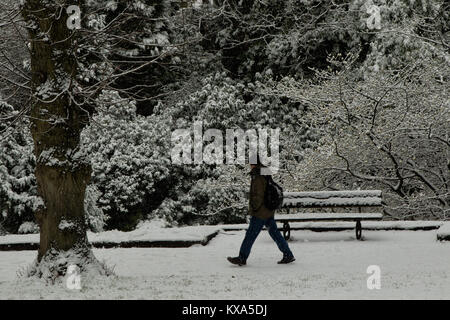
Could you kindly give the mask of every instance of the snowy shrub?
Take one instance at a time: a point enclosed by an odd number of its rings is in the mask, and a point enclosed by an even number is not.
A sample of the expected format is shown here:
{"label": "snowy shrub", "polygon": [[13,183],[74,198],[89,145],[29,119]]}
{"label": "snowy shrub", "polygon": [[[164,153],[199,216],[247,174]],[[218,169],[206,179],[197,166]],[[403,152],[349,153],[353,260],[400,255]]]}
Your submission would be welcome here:
{"label": "snowy shrub", "polygon": [[248,167],[240,168],[242,167],[231,165],[222,165],[217,167],[212,177],[197,180],[189,192],[192,197],[197,200],[198,205],[196,218],[203,223],[210,224],[225,223],[240,223],[244,222],[248,211],[248,201],[245,195],[248,191],[250,186],[250,176]]}
{"label": "snowy shrub", "polygon": [[[93,117],[91,125],[82,132],[82,150],[90,158],[93,170],[91,183],[93,183],[100,193],[98,197],[98,208],[112,218],[107,222],[111,225],[123,223],[129,223],[128,229],[133,228],[138,218],[150,211],[155,204],[152,203],[166,183],[170,172],[170,129],[169,120],[159,116],[144,117],[136,115],[136,107],[133,101],[121,98],[116,91],[108,91],[101,94],[98,100],[98,113]],[[125,222],[126,219],[136,220]]]}
{"label": "snowy shrub", "polygon": [[[261,128],[279,128],[284,131],[279,135],[282,140],[284,136],[295,135],[299,146],[307,146],[316,139],[313,132],[308,132],[309,124],[301,120],[305,106],[276,96],[270,96],[264,92],[264,87],[259,81],[246,83],[237,81],[230,78],[224,73],[217,73],[203,79],[199,89],[184,100],[173,107],[154,110],[158,114],[169,113],[171,117],[177,120],[175,128],[186,128],[192,125],[194,121],[199,120],[203,122],[204,131],[211,127],[221,130],[242,128],[243,130]],[[263,75],[256,75],[256,77],[263,81]]]}
{"label": "snowy shrub", "polygon": [[98,232],[104,231],[108,218],[109,218],[98,205],[98,200],[101,194],[96,185],[91,184],[87,187],[85,196],[84,205],[85,214],[88,226],[91,231]]}
{"label": "snowy shrub", "polygon": [[15,233],[23,222],[29,222],[34,221],[33,211],[41,204],[41,199],[37,195],[36,183],[34,173],[35,158],[33,152],[33,144],[31,139],[31,135],[27,126],[27,122],[22,120],[17,121],[13,121],[18,114],[11,106],[0,100],[0,118],[5,119],[0,122],[0,223],[2,223],[4,228],[10,232]]}
{"label": "snowy shrub", "polygon": [[36,223],[32,222],[25,222],[21,224],[18,230],[18,233],[21,234],[32,234],[39,233],[39,227]]}
{"label": "snowy shrub", "polygon": [[[178,225],[198,223],[203,224],[234,223],[240,223],[245,221],[248,205],[245,198],[245,193],[249,187],[249,179],[248,170],[243,170],[235,166],[222,165],[209,172],[209,176],[204,178],[193,177],[185,174],[183,178],[170,194],[152,214],[152,216],[163,217],[169,223],[173,225]],[[209,169],[205,169],[205,174],[208,170]]]}

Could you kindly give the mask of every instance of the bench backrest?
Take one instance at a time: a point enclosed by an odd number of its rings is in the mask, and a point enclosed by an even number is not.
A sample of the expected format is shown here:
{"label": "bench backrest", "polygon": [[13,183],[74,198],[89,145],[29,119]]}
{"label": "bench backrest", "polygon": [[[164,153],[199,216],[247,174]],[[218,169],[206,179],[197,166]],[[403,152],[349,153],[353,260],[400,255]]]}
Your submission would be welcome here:
{"label": "bench backrest", "polygon": [[282,208],[310,208],[343,207],[378,207],[382,205],[382,194],[381,190],[348,190],[346,191],[322,191],[300,192],[284,192],[283,195],[284,196]]}

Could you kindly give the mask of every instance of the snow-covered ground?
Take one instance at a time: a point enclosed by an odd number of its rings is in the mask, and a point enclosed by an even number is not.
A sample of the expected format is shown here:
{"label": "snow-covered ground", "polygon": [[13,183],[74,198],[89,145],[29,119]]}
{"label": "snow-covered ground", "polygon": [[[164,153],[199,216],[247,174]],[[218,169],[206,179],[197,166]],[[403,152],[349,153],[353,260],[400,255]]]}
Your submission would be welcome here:
{"label": "snow-covered ground", "polygon": [[[450,299],[450,243],[436,241],[436,231],[366,231],[362,232],[366,241],[355,241],[353,231],[329,232],[293,231],[290,246],[298,261],[288,265],[276,265],[281,255],[265,230],[262,232],[255,245],[246,267],[231,266],[226,260],[226,256],[236,255],[245,231],[222,232],[206,246],[197,245],[189,248],[143,248],[121,249],[94,249],[95,256],[113,266],[118,277],[82,280],[82,291],[70,290],[62,285],[46,285],[36,280],[16,278],[16,270],[30,263],[36,256],[35,251],[0,252],[0,299],[226,299],[431,299]],[[368,290],[367,285],[367,267],[375,264],[381,269],[381,289]]]}

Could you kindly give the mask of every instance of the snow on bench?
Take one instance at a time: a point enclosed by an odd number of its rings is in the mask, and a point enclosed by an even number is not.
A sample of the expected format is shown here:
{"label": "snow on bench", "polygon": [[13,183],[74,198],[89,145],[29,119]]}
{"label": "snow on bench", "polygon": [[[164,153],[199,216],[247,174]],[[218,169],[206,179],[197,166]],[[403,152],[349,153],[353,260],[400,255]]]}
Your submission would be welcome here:
{"label": "snow on bench", "polygon": [[[367,207],[382,207],[382,192],[379,190],[345,190],[343,191],[321,191],[299,192],[283,192],[283,203],[281,209],[287,209],[288,214],[280,215],[276,215],[276,221],[284,223],[283,228],[283,235],[287,241],[290,237],[290,227],[289,222],[310,221],[336,221],[340,220],[345,221],[356,221],[356,239],[361,239],[362,228],[361,223],[362,220],[382,220],[382,213],[362,213],[360,208]],[[311,213],[289,214],[290,209],[295,208],[345,208],[348,207],[359,207],[359,213]]]}
{"label": "snow on bench", "polygon": [[306,192],[284,192],[283,195],[284,196],[282,208],[292,208],[301,207],[305,208],[318,207],[347,207],[378,206],[382,206],[381,190],[358,190],[356,191],[348,190],[346,191],[328,191]]}
{"label": "snow on bench", "polygon": [[381,197],[382,195],[381,190],[343,190],[341,191],[313,191],[291,192],[284,192],[283,194],[287,197],[293,198],[300,197],[311,197],[323,199],[323,198],[338,197],[350,198],[355,197]]}
{"label": "snow on bench", "polygon": [[276,220],[281,222],[286,221],[298,222],[301,221],[320,221],[318,220],[327,221],[325,220],[331,221],[335,220],[350,221],[354,221],[359,219],[370,220],[379,220],[383,217],[382,213],[302,213],[300,214],[279,214],[276,216]]}

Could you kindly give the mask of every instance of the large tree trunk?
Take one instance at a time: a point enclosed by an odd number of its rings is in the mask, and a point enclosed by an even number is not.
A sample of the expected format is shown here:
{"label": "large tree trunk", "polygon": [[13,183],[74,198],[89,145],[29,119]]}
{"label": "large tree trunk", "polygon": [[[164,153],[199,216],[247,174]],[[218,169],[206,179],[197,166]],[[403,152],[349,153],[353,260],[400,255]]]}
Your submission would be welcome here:
{"label": "large tree trunk", "polygon": [[37,268],[36,272],[41,276],[48,272],[53,276],[65,275],[68,264],[76,264],[83,270],[86,263],[96,262],[91,252],[87,239],[84,206],[85,190],[91,174],[90,165],[78,155],[81,129],[88,123],[88,114],[75,102],[77,87],[76,83],[77,65],[76,57],[77,37],[77,30],[70,30],[67,25],[68,16],[66,12],[67,7],[74,4],[82,8],[82,1],[62,1],[26,0],[22,8],[22,15],[30,27],[28,31],[30,40],[33,102],[31,108],[31,130],[34,142],[34,150],[37,161],[35,170],[39,195],[44,199],[44,204],[36,213],[36,218],[40,227],[40,245],[36,266],[44,261],[51,266],[51,259],[59,263],[46,271]]}

